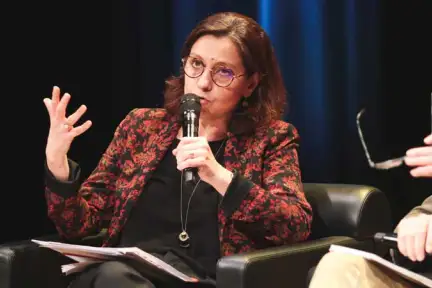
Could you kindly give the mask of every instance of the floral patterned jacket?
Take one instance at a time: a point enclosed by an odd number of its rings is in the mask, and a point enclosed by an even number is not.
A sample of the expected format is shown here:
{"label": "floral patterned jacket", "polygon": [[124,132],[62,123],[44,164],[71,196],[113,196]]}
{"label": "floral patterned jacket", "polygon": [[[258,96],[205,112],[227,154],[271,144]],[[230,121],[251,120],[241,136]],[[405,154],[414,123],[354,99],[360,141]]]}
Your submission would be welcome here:
{"label": "floral patterned jacket", "polygon": [[[310,233],[312,217],[311,207],[304,196],[299,167],[297,150],[299,136],[294,126],[282,121],[273,121],[267,129],[257,129],[253,134],[245,135],[228,134],[224,152],[224,167],[234,172],[235,176],[220,204],[218,214],[219,234],[222,256],[301,241],[306,239]],[[103,246],[115,245],[119,234],[145,185],[177,134],[181,126],[177,120],[163,109],[150,109],[142,108],[132,110],[117,127],[112,140],[95,169],[83,183],[79,182],[79,166],[69,159],[71,169],[70,181],[62,182],[56,181],[51,174],[47,172],[45,193],[48,209],[48,215],[55,225],[60,235],[68,239],[74,239],[96,234],[103,228],[108,228]]]}

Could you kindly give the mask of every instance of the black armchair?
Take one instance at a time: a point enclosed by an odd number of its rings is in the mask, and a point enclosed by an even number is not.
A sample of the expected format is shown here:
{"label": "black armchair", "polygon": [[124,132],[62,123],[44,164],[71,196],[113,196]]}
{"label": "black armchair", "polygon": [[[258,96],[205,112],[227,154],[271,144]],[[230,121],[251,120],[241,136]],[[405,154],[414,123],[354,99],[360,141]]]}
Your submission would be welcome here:
{"label": "black armchair", "polygon": [[385,194],[381,191],[373,187],[361,185],[337,184],[307,183],[304,186],[306,195],[313,208],[314,216],[311,235],[308,241],[292,245],[252,252],[247,254],[230,256],[220,259],[217,269],[217,279],[218,287],[230,288],[279,287],[307,287],[310,277],[309,272],[316,266],[323,255],[327,252],[332,244],[342,245],[376,253],[385,257],[389,250],[384,245],[375,245],[373,237],[375,233],[392,231],[392,225],[390,207]]}
{"label": "black armchair", "polygon": [[[331,244],[337,244],[356,248],[384,255],[388,249],[383,250],[376,246],[372,236],[377,232],[387,232],[392,230],[391,214],[388,202],[383,192],[373,187],[360,185],[305,183],[304,186],[306,195],[314,210],[314,218],[312,228],[312,233],[308,241],[300,243],[224,257],[219,260],[217,267],[217,287],[229,288],[280,287],[307,287],[309,270],[316,266],[321,257],[327,252]],[[58,288],[67,286],[68,279],[61,274],[60,265],[71,262],[68,258],[48,249],[39,247],[35,244],[27,240],[19,242],[0,245],[0,287],[9,288],[54,287]],[[87,239],[83,243],[90,244],[96,244],[97,238]],[[54,234],[51,240],[56,241],[62,241]],[[43,241],[50,238],[42,237]]]}

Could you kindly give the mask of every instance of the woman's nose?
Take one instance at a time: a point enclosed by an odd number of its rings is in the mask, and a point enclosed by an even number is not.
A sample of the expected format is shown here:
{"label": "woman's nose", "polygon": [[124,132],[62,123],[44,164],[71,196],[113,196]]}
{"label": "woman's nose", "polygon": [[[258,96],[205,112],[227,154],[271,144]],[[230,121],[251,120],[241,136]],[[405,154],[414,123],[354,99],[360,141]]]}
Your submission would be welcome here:
{"label": "woman's nose", "polygon": [[206,69],[205,70],[203,73],[198,79],[197,83],[198,87],[204,91],[207,91],[211,90],[213,82],[212,80],[211,71],[210,71]]}

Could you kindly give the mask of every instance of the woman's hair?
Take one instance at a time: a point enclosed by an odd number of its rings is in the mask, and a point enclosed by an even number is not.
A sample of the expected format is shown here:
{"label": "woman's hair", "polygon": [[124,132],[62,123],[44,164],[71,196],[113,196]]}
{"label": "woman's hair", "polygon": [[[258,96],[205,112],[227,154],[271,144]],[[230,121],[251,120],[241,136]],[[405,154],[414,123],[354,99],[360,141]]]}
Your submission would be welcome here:
{"label": "woman's hair", "polygon": [[[225,12],[212,15],[201,21],[191,32],[187,38],[182,49],[181,54],[182,59],[188,56],[194,43],[201,37],[207,35],[212,35],[216,37],[227,37],[236,45],[246,71],[246,76],[249,77],[256,72],[260,75],[260,81],[250,97],[247,98],[247,107],[243,107],[240,102],[232,117],[230,130],[234,132],[249,131],[260,126],[268,124],[270,121],[280,119],[283,115],[286,102],[286,91],[281,74],[271,42],[268,36],[259,24],[251,18],[237,13],[229,12]],[[169,113],[174,115],[178,114],[180,103],[180,99],[184,92],[184,73],[182,68],[178,77],[170,77],[166,82],[166,86],[164,94],[165,100],[165,107]]]}

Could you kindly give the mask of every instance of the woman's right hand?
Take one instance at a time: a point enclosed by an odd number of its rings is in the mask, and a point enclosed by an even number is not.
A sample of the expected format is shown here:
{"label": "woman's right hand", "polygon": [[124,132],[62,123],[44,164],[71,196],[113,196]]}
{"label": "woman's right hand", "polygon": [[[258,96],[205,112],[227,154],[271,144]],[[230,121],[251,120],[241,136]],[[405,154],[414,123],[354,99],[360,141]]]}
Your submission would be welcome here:
{"label": "woman's right hand", "polygon": [[54,85],[52,92],[52,98],[44,98],[43,101],[48,111],[50,122],[50,128],[45,152],[47,161],[48,168],[57,179],[63,181],[67,180],[69,175],[69,166],[67,160],[67,154],[73,139],[88,130],[91,126],[92,122],[88,120],[84,123],[78,126],[74,127],[74,125],[81,117],[87,109],[86,105],[81,105],[76,111],[67,117],[66,116],[66,109],[71,97],[70,94],[66,93],[60,98],[60,89]]}

